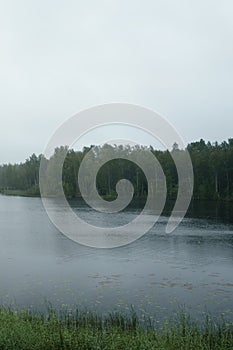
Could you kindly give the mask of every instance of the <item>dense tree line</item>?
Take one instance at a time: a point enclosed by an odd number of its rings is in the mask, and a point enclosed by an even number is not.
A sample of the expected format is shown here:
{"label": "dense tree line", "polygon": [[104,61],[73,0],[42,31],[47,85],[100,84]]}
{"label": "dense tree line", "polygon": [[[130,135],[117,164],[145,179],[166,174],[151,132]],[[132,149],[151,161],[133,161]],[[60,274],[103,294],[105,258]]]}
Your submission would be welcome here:
{"label": "dense tree line", "polygon": [[5,164],[0,166],[0,190],[19,190],[34,194],[39,194],[39,171],[41,156],[37,156],[34,154],[23,163],[17,164]]}
{"label": "dense tree line", "polygon": [[[228,142],[216,143],[212,144],[201,139],[201,141],[190,143],[187,147],[192,160],[194,172],[194,189],[193,198],[198,199],[221,200],[233,200],[233,139],[229,139]],[[120,158],[107,162],[100,170],[97,177],[97,187],[100,194],[106,197],[113,198],[116,194],[115,190],[116,184],[120,179],[125,178],[130,180],[134,187],[134,196],[141,198],[146,196],[147,192],[147,183],[146,178],[142,170],[135,163],[121,158],[121,155],[129,155],[140,156],[143,147],[115,146],[105,145],[101,147],[96,147],[93,162],[101,156],[102,152],[117,152]],[[37,156],[34,154],[23,163],[17,164],[5,164],[0,166],[0,191],[7,193],[18,191],[31,195],[39,195],[39,168],[42,155]],[[61,153],[67,152],[63,168],[63,177],[62,182],[65,194],[70,198],[80,196],[80,191],[78,183],[78,175],[79,167],[85,155],[91,149],[87,146],[81,151],[68,150],[65,146],[56,149],[53,156],[47,161],[48,171],[51,164],[55,164]],[[169,151],[154,150],[151,146],[150,151],[154,154],[160,163],[166,176],[168,198],[175,199],[177,193],[178,183],[177,173],[175,165]],[[171,152],[178,152],[182,156],[182,151],[175,144]],[[88,176],[84,180],[86,191],[90,185]],[[53,177],[51,172],[51,190],[53,185]],[[90,170],[91,172],[92,162],[90,162]]]}

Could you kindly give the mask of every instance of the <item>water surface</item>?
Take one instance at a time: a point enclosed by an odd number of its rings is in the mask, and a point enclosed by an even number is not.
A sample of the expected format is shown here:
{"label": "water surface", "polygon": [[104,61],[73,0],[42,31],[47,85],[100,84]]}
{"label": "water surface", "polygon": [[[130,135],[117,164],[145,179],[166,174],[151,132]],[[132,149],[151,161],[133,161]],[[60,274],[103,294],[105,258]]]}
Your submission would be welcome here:
{"label": "water surface", "polygon": [[[57,230],[49,220],[39,198],[31,198],[0,196],[0,301],[5,304],[19,307],[30,306],[44,311],[46,299],[56,308],[77,306],[92,308],[101,312],[108,312],[114,309],[127,310],[132,304],[140,314],[154,316],[160,319],[183,306],[196,316],[207,310],[216,316],[223,315],[232,319],[233,307],[233,241],[232,206],[224,204],[212,204],[197,202],[191,206],[188,215],[176,231],[171,234],[165,234],[165,228],[168,218],[163,215],[157,224],[142,238],[127,246],[111,249],[96,249],[83,246],[68,239]],[[140,210],[139,208],[129,208],[124,212],[110,215],[97,213],[86,206],[79,199],[71,202],[74,211],[84,219],[100,226],[121,225],[132,220]]]}

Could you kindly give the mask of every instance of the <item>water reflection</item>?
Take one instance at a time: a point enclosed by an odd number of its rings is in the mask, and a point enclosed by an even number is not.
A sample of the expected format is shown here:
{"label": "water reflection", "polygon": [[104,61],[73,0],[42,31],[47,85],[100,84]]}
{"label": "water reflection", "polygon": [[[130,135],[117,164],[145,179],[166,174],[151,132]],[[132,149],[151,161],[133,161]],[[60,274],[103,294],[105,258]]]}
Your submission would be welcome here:
{"label": "water reflection", "polygon": [[[233,304],[233,245],[232,204],[220,204],[192,203],[187,217],[176,231],[169,235],[165,233],[167,217],[161,217],[158,224],[147,234],[130,245],[114,249],[104,250],[85,247],[71,241],[54,228],[43,209],[40,199],[0,196],[0,295],[2,303],[23,306],[31,304],[42,310],[46,299],[59,309],[63,305],[87,306],[105,312],[114,308],[126,310],[132,303],[140,313],[154,315],[161,318],[184,304],[196,315],[207,308],[215,315],[224,313],[232,318]],[[82,218],[94,222],[117,225],[131,220],[140,209],[135,203],[125,211],[111,216],[111,221],[106,215],[93,212],[80,201],[71,201],[73,208]],[[172,203],[168,203],[165,213],[169,213]],[[204,219],[206,214],[209,219]]]}

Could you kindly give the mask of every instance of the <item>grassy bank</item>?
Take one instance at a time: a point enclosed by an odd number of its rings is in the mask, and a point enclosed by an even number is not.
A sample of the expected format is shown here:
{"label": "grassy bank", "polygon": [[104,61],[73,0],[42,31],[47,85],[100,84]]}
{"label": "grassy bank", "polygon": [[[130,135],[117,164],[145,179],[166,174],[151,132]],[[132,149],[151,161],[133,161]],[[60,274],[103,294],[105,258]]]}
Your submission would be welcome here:
{"label": "grassy bank", "polygon": [[45,316],[27,311],[15,311],[8,309],[0,308],[0,349],[34,350],[35,349],[68,349],[89,350],[93,349],[106,350],[124,349],[131,350],[135,349],[144,350],[151,350],[155,349],[162,350],[180,350],[184,349],[207,350],[233,350],[233,325],[222,322],[218,324],[207,318],[204,325],[200,326],[192,322],[188,316],[181,314],[177,321],[167,322],[160,326],[154,326],[146,319],[144,323],[140,323],[134,311],[130,316],[123,315],[118,313],[112,313],[105,317],[102,317],[88,311],[80,313],[76,311],[72,314],[67,312],[58,316],[55,312],[51,311]]}
{"label": "grassy bank", "polygon": [[0,190],[0,193],[5,195],[14,196],[31,197],[40,197],[40,193],[39,192],[34,190],[35,189],[31,189],[29,190]]}

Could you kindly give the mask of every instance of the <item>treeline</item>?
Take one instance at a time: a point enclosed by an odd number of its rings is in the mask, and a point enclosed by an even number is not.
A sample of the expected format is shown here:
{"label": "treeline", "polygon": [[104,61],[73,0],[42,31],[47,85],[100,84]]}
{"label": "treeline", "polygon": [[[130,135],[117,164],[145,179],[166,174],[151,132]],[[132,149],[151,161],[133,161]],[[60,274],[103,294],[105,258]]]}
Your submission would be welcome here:
{"label": "treeline", "polygon": [[[216,143],[212,144],[201,139],[200,141],[191,143],[187,146],[193,164],[194,176],[194,187],[193,198],[205,200],[233,200],[233,139],[229,139],[228,142]],[[119,158],[108,162],[102,166],[97,177],[97,187],[100,194],[105,197],[114,198],[116,195],[116,184],[120,179],[125,178],[130,180],[134,187],[134,196],[140,198],[147,196],[147,183],[146,178],[142,170],[133,162]],[[5,164],[0,166],[0,191],[6,193],[32,195],[39,195],[39,168],[42,155],[37,156],[34,154],[23,163],[17,164]],[[80,193],[78,182],[78,175],[79,167],[85,155],[91,149],[87,146],[81,151],[67,150],[66,146],[55,149],[54,155],[50,159],[46,161],[48,167],[59,158],[60,154],[67,152],[63,168],[63,177],[62,182],[65,194],[68,198],[79,197]],[[167,186],[167,197],[170,199],[175,199],[177,194],[178,182],[176,167],[169,151],[156,150],[150,147],[151,152],[154,154],[160,163],[166,176]],[[118,156],[140,155],[143,147],[116,146],[104,145],[105,146],[95,148],[96,160],[102,152],[117,152]],[[175,143],[172,152],[179,152],[182,157],[182,152]],[[90,185],[88,176],[84,179],[87,190]],[[52,176],[51,178],[51,186],[53,186]],[[92,166],[90,162],[90,172]]]}

